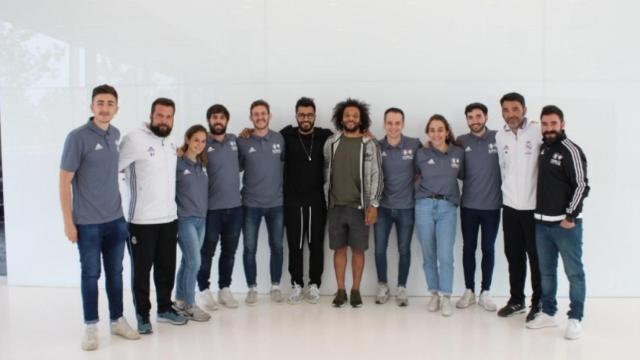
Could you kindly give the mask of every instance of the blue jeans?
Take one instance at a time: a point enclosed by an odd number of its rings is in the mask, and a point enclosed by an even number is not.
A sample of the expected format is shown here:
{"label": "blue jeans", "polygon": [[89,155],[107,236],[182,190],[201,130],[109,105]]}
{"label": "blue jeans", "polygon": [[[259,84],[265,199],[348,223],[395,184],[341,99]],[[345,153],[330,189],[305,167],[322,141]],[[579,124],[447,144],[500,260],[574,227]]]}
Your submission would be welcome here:
{"label": "blue jeans", "polygon": [[195,294],[196,278],[201,262],[201,257],[200,252],[204,239],[206,218],[202,217],[178,217],[178,241],[182,254],[181,262],[176,277],[176,299],[184,301],[188,305],[195,305]]}
{"label": "blue jeans", "polygon": [[244,240],[243,262],[247,285],[252,287],[257,285],[256,276],[256,258],[258,235],[262,217],[264,217],[267,226],[268,234],[268,240],[270,248],[270,268],[271,282],[276,285],[280,283],[282,274],[283,258],[283,207],[260,208],[244,206],[243,242]]}
{"label": "blue jeans", "polygon": [[415,213],[413,208],[407,209],[392,209],[383,207],[379,207],[377,220],[374,226],[375,252],[376,268],[379,283],[387,283],[387,253],[388,241],[392,226],[395,222],[397,236],[399,256],[398,286],[406,286],[411,260],[411,243],[414,227]]}
{"label": "blue jeans", "polygon": [[476,251],[478,242],[478,233],[481,228],[481,241],[482,257],[481,266],[482,278],[481,291],[490,291],[495,260],[495,243],[500,221],[500,209],[490,210],[481,210],[462,207],[460,211],[461,225],[463,240],[463,263],[465,283],[466,288],[475,292]]}
{"label": "blue jeans", "polygon": [[447,200],[439,200],[427,198],[417,200],[415,207],[415,221],[417,234],[421,245],[423,257],[423,268],[427,282],[428,290],[433,293],[438,292],[442,295],[448,295],[452,294],[454,265],[453,249],[456,235],[457,213],[457,205]]}
{"label": "blue jeans", "polygon": [[81,288],[84,317],[84,323],[89,324],[97,323],[99,319],[98,314],[98,282],[101,272],[101,255],[105,272],[105,283],[109,306],[110,318],[113,322],[123,315],[123,287],[122,278],[124,249],[128,234],[127,224],[123,217],[107,223],[84,225],[76,225],[78,233],[78,239],[77,244],[80,256],[81,270]]}
{"label": "blue jeans", "polygon": [[201,250],[201,265],[197,277],[198,286],[201,292],[210,287],[210,280],[212,262],[218,242],[220,240],[221,250],[218,267],[218,283],[219,289],[229,287],[231,283],[236,253],[243,222],[243,208],[240,206],[234,208],[209,210],[207,214],[206,232],[204,243]]}
{"label": "blue jeans", "polygon": [[570,309],[567,316],[571,319],[582,320],[583,316],[586,292],[585,275],[582,262],[582,220],[576,220],[575,226],[571,229],[564,229],[558,224],[549,224],[536,223],[536,244],[541,276],[542,295],[541,300],[543,313],[553,316],[557,311],[557,303],[556,299],[557,283],[558,253],[562,258],[565,272],[570,284]]}

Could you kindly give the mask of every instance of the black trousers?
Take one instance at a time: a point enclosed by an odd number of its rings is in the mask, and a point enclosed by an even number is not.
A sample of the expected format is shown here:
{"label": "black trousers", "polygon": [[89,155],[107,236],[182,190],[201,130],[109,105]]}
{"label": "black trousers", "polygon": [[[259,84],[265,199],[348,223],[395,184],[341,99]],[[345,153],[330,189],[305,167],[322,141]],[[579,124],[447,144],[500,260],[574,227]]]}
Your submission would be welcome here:
{"label": "black trousers", "polygon": [[541,295],[541,286],[539,265],[535,241],[535,223],[533,210],[517,210],[503,205],[503,223],[504,245],[505,254],[508,262],[510,289],[510,298],[509,303],[518,304],[525,302],[525,295],[524,290],[527,271],[527,257],[528,257],[531,276],[531,282],[532,292],[531,304],[534,309],[539,308],[539,304]]}
{"label": "black trousers", "polygon": [[157,313],[168,312],[172,306],[171,295],[175,280],[177,235],[177,221],[167,223],[147,225],[129,224],[130,236],[128,240],[128,247],[131,259],[132,292],[136,313],[144,318],[149,316],[151,305],[149,298],[150,294],[150,271],[153,266],[154,280],[156,289],[157,307]]}
{"label": "black trousers", "polygon": [[324,260],[324,246],[325,228],[327,213],[326,205],[322,203],[318,205],[302,206],[291,206],[285,205],[284,210],[284,222],[286,230],[289,252],[289,270],[292,282],[304,287],[303,266],[303,249],[304,243],[308,243],[309,251],[309,272],[310,284],[315,284],[320,287],[323,270]]}

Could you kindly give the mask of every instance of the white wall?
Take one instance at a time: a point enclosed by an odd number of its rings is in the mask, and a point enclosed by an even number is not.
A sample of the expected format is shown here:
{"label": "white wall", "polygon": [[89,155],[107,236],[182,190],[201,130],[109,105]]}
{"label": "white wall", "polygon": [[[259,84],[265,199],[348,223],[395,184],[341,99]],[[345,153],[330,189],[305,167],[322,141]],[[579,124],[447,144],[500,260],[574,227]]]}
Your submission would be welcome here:
{"label": "white wall", "polygon": [[[636,44],[640,29],[636,17],[640,7],[635,1],[556,0],[536,1],[483,0],[421,1],[342,1],[276,0],[210,1],[95,1],[73,0],[62,2],[27,0],[0,4],[0,97],[9,284],[19,285],[76,286],[80,283],[77,249],[65,241],[58,201],[58,165],[65,134],[85,121],[89,114],[90,92],[95,85],[109,82],[120,92],[120,111],[113,123],[126,133],[146,120],[152,99],[165,95],[177,101],[175,134],[181,134],[192,123],[204,123],[205,108],[219,101],[231,109],[231,132],[248,126],[248,104],[259,97],[272,103],[273,129],[293,122],[295,100],[302,95],[317,99],[319,125],[328,127],[332,105],[350,95],[370,102],[374,120],[373,131],[382,137],[382,113],[389,105],[404,108],[407,117],[406,134],[423,137],[425,118],[438,111],[451,120],[457,134],[466,131],[462,108],[470,102],[481,101],[490,106],[490,128],[501,126],[498,98],[507,91],[519,91],[527,98],[530,117],[537,117],[542,105],[553,103],[565,110],[568,134],[587,153],[592,191],[585,205],[584,259],[590,296],[640,296],[637,258],[640,248],[635,229],[640,213],[635,203],[639,198],[636,137],[640,130],[636,107],[640,86],[640,49]],[[426,293],[418,244],[415,240],[409,287],[413,295]],[[507,270],[499,236],[493,289],[497,295],[507,295]],[[259,283],[264,291],[268,283],[268,247],[263,236],[259,244]],[[372,293],[376,284],[372,248],[367,254],[364,291]],[[327,250],[323,292],[330,293],[336,288],[330,254]],[[455,293],[462,291],[461,238],[457,237]],[[239,248],[234,277],[234,291],[246,289]],[[390,245],[390,278],[395,280],[396,246]],[[567,294],[566,281],[560,282],[560,294]]]}

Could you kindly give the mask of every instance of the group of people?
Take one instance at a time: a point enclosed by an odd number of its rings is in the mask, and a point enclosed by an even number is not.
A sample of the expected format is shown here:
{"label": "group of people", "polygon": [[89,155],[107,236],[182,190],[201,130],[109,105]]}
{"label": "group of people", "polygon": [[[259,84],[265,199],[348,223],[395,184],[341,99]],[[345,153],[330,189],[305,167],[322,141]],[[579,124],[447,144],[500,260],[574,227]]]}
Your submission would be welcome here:
{"label": "group of people", "polygon": [[[207,128],[198,124],[187,129],[180,147],[171,135],[176,105],[170,98],[158,98],[152,103],[149,122],[121,138],[119,130],[110,123],[118,111],[118,94],[113,87],[104,84],[93,89],[90,120],[67,135],[60,168],[60,196],[66,237],[78,246],[81,266],[81,286],[85,326],[81,347],[86,351],[98,348],[98,279],[104,266],[112,334],[133,340],[151,332],[150,272],[153,267],[157,306],[157,321],[177,325],[210,319],[210,314],[197,305],[196,296],[207,311],[215,310],[219,304],[232,309],[239,305],[229,288],[239,239],[243,235],[243,263],[248,291],[244,302],[251,307],[258,303],[256,255],[261,221],[265,220],[270,251],[270,300],[277,303],[319,302],[324,260],[324,236],[327,229],[338,289],[332,302],[335,307],[363,305],[360,289],[370,228],[374,227],[375,258],[378,281],[375,303],[384,304],[392,297],[387,275],[387,249],[392,226],[396,227],[399,255],[398,276],[395,297],[398,306],[409,305],[406,287],[411,259],[411,240],[415,228],[422,250],[423,268],[431,297],[427,310],[449,316],[453,313],[452,295],[458,207],[462,227],[465,292],[454,306],[463,309],[476,303],[504,318],[526,311],[524,290],[528,259],[533,293],[526,325],[529,329],[555,326],[558,254],[562,257],[569,283],[571,303],[566,338],[579,338],[586,290],[582,260],[582,204],[589,191],[586,173],[586,159],[581,149],[565,136],[563,112],[555,105],[544,106],[539,121],[528,118],[524,97],[517,93],[506,94],[500,100],[505,126],[497,131],[487,129],[487,106],[475,102],[464,108],[469,133],[456,138],[446,118],[437,114],[428,119],[425,129],[427,141],[403,135],[404,113],[397,107],[384,111],[384,138],[378,141],[369,130],[371,121],[368,104],[350,98],[334,106],[332,119],[336,132],[315,126],[316,106],[313,100],[302,96],[295,105],[296,126],[289,125],[277,132],[270,129],[271,112],[268,102],[256,99],[250,106],[251,127],[236,136],[226,132],[231,113],[221,104],[212,105],[206,112]],[[498,310],[490,295],[495,254],[494,249],[501,213],[511,295],[506,305]],[[135,331],[123,316],[122,266],[125,243],[131,258],[132,291],[137,323]],[[286,229],[291,289],[286,297],[280,286],[284,254],[282,241]],[[217,302],[210,287],[212,261],[218,242],[220,246]],[[480,295],[475,295],[476,249],[480,230],[482,255]],[[130,201],[125,221],[118,182],[120,172],[125,174]],[[309,280],[306,288],[303,271],[303,247],[309,247]],[[349,248],[353,283],[347,295],[345,280]],[[176,274],[176,249],[179,245],[183,254]]]}

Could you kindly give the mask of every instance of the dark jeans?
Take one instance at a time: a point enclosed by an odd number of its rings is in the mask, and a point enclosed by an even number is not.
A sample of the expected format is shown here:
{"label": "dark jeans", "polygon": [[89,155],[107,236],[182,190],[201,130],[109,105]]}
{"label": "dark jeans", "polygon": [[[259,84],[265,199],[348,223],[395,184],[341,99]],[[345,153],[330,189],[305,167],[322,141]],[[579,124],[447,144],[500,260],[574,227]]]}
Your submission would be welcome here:
{"label": "dark jeans", "polygon": [[218,242],[220,241],[221,252],[218,267],[218,285],[220,289],[230,286],[233,272],[235,257],[243,222],[243,208],[241,206],[233,208],[225,209],[209,210],[207,214],[205,239],[201,251],[201,265],[197,277],[198,286],[200,291],[210,288],[210,278],[212,262]]}
{"label": "dark jeans", "polygon": [[128,246],[131,257],[132,267],[132,291],[135,309],[137,314],[144,318],[148,318],[151,307],[150,298],[150,274],[152,266],[156,291],[157,311],[159,313],[170,311],[172,306],[171,293],[173,289],[175,280],[177,236],[177,220],[168,223],[158,224],[129,224],[130,236]]}
{"label": "dark jeans", "polygon": [[490,210],[481,210],[461,207],[461,227],[463,239],[463,264],[466,289],[475,291],[476,252],[478,241],[478,233],[481,228],[481,243],[482,257],[481,266],[482,278],[481,291],[489,291],[491,286],[493,272],[495,260],[495,243],[500,221],[500,209]]}
{"label": "dark jeans", "polygon": [[539,308],[539,304],[541,293],[540,275],[535,238],[535,228],[534,211],[523,210],[523,211],[504,206],[503,209],[503,225],[505,253],[508,263],[511,296],[508,302],[514,304],[524,304],[525,300],[525,295],[524,291],[527,272],[527,259],[528,257],[531,274],[531,281],[532,293],[531,304],[534,309]]}
{"label": "dark jeans", "polygon": [[107,223],[86,225],[76,225],[78,233],[78,239],[77,244],[80,256],[81,270],[81,291],[85,324],[97,323],[99,319],[98,312],[98,282],[101,272],[101,255],[105,273],[105,282],[111,320],[116,320],[123,315],[123,284],[122,279],[124,248],[128,235],[127,224],[123,217]]}
{"label": "dark jeans", "polygon": [[567,316],[571,319],[582,320],[583,316],[586,290],[585,277],[582,260],[582,220],[576,220],[575,226],[571,229],[564,229],[558,224],[536,224],[536,243],[540,266],[542,289],[542,311],[552,316],[557,312],[557,303],[556,299],[557,283],[558,253],[562,258],[563,266],[570,285],[569,295],[570,299],[570,309]]}
{"label": "dark jeans", "polygon": [[320,287],[323,270],[324,260],[324,243],[325,227],[327,215],[327,209],[325,203],[311,206],[284,206],[284,221],[286,230],[289,252],[289,269],[292,284],[297,284],[304,288],[303,265],[303,247],[306,239],[309,249],[309,283],[314,284]]}
{"label": "dark jeans", "polygon": [[383,207],[379,207],[377,220],[374,226],[375,252],[376,268],[379,283],[387,283],[387,253],[388,241],[392,226],[395,224],[398,244],[399,257],[398,274],[398,286],[406,286],[411,260],[411,242],[414,230],[415,214],[414,208],[406,209],[392,209]]}
{"label": "dark jeans", "polygon": [[283,207],[260,208],[244,206],[243,240],[244,244],[243,257],[243,262],[247,284],[250,288],[257,285],[257,272],[256,257],[259,227],[264,216],[268,232],[268,240],[271,254],[270,263],[271,284],[279,284],[281,279],[283,262]]}

